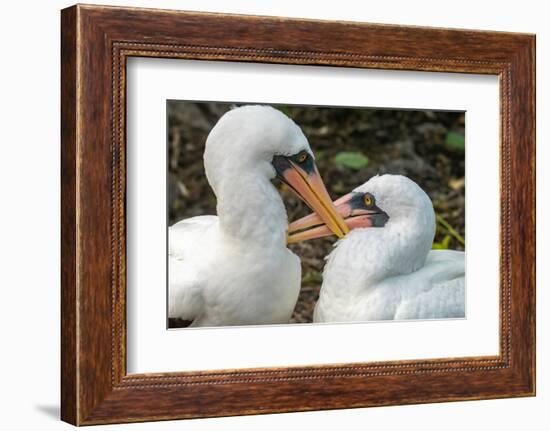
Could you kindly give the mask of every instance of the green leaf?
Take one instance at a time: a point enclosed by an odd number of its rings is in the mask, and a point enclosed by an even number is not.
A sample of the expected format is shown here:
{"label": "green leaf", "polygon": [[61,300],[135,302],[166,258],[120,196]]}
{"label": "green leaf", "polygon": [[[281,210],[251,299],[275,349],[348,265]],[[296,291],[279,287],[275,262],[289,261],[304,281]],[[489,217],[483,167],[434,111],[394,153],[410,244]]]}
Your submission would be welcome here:
{"label": "green leaf", "polygon": [[445,250],[449,248],[449,244],[451,239],[451,236],[450,235],[446,235],[441,242],[434,242],[432,246],[432,249],[437,250]]}
{"label": "green leaf", "polygon": [[451,235],[461,244],[464,246],[465,245],[465,241],[463,237],[443,218],[440,214],[436,214],[436,219],[438,223],[439,224]]}
{"label": "green leaf", "polygon": [[336,164],[351,169],[358,170],[368,165],[369,160],[367,156],[360,152],[348,152],[344,151],[340,152],[336,155],[334,160]]}
{"label": "green leaf", "polygon": [[465,150],[465,139],[464,135],[454,132],[448,132],[446,138],[446,145],[450,148],[461,150]]}

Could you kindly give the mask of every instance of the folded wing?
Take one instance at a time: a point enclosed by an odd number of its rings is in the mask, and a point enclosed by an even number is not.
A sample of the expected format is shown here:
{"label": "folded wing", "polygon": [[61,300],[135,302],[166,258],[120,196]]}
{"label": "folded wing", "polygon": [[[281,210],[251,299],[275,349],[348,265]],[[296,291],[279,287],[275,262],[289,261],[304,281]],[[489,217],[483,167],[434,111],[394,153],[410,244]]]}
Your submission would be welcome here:
{"label": "folded wing", "polygon": [[168,304],[169,318],[177,318],[192,322],[203,314],[204,303],[202,295],[202,285],[203,279],[197,272],[197,266],[193,264],[193,260],[198,258],[204,246],[204,239],[209,229],[216,224],[219,219],[215,216],[200,216],[180,221],[169,228],[168,241],[168,262],[169,280],[168,293],[169,297]]}
{"label": "folded wing", "polygon": [[461,252],[444,250],[437,250],[429,253],[424,266],[416,272],[405,277],[397,277],[392,280],[401,291],[401,300],[396,310],[394,320],[409,319],[460,318],[465,317],[465,254]]}

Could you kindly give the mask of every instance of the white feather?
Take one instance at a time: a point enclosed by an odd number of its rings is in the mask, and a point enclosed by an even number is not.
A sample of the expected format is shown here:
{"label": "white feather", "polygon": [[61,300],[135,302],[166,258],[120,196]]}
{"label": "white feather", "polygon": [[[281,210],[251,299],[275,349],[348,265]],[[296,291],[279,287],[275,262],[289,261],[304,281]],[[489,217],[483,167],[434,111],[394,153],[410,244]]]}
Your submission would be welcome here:
{"label": "white feather", "polygon": [[416,183],[403,176],[385,175],[374,177],[355,191],[368,192],[374,195],[377,205],[389,215],[389,220],[384,227],[356,229],[335,244],[335,248],[329,256],[323,274],[324,278],[319,299],[314,312],[314,321],[318,322],[423,319],[465,317],[465,261],[463,252],[442,250],[430,251],[435,231],[435,218],[432,204],[429,198]]}
{"label": "white feather", "polygon": [[192,321],[192,326],[217,326],[280,323],[288,323],[296,303],[300,287],[301,269],[299,258],[286,248],[287,215],[280,196],[270,180],[276,176],[271,162],[275,154],[290,155],[305,149],[310,151],[307,141],[300,129],[286,116],[273,108],[258,106],[247,106],[230,111],[221,118],[208,137],[205,150],[205,168],[208,180],[217,198],[217,216],[202,216],[180,221],[169,228],[169,316]]}

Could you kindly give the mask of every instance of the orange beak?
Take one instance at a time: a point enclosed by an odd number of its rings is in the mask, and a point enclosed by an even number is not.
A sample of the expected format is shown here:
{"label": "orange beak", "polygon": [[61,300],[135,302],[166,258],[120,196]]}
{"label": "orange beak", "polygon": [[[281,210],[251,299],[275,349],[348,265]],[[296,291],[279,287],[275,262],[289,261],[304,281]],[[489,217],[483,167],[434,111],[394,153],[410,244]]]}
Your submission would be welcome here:
{"label": "orange beak", "polygon": [[285,156],[275,156],[273,162],[279,178],[295,191],[295,192],[314,212],[325,226],[334,234],[340,238],[343,238],[345,234],[349,232],[349,229],[342,217],[335,208],[312,158],[306,163],[300,164]]}
{"label": "orange beak", "polygon": [[[388,219],[387,214],[377,207],[367,209],[363,209],[357,206],[354,192],[350,193],[335,201],[334,204],[339,215],[343,218],[350,229],[373,227],[380,227],[384,226]],[[289,224],[288,243],[294,243],[333,235],[331,231],[316,214],[311,214]]]}

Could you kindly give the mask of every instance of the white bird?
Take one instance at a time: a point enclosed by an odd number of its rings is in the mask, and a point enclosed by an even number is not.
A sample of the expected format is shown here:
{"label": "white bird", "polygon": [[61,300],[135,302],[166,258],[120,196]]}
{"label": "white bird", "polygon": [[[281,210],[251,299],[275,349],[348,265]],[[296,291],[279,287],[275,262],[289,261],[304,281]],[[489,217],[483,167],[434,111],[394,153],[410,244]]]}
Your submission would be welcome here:
{"label": "white bird", "polygon": [[[327,258],[320,295],[314,313],[314,322],[330,322],[456,318],[465,317],[465,252],[445,250],[431,250],[435,232],[435,216],[433,206],[428,196],[414,181],[399,175],[383,175],[374,177],[352,192],[334,202],[338,210],[352,231],[336,243],[334,249]],[[329,231],[313,213],[293,223],[289,226],[289,243],[330,235]]]}
{"label": "white bird", "polygon": [[190,326],[215,326],[288,323],[296,303],[300,287],[301,267],[299,258],[286,248],[288,222],[285,207],[277,190],[271,181],[276,176],[287,183],[341,238],[348,230],[342,218],[336,211],[316,168],[308,141],[298,126],[280,111],[266,106],[245,106],[228,111],[212,129],[205,144],[204,161],[206,175],[217,199],[217,216],[201,216],[180,221],[169,228],[169,317],[191,321]]}

